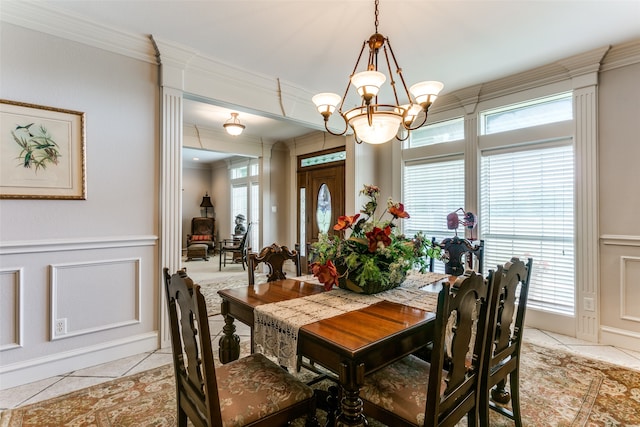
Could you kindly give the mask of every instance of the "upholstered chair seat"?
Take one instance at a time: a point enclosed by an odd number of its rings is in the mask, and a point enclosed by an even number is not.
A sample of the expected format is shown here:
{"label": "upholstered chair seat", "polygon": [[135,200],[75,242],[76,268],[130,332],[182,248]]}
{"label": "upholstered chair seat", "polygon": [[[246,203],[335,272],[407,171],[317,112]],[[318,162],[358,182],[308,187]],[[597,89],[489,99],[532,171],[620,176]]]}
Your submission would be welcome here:
{"label": "upholstered chair seat", "polygon": [[[379,406],[412,424],[422,426],[424,425],[424,419],[430,368],[430,364],[415,356],[411,355],[400,360],[366,377],[366,381],[359,395],[364,399]],[[441,392],[445,391],[446,385],[444,379],[442,383]],[[443,378],[447,378],[447,371],[443,371]]]}
{"label": "upholstered chair seat", "polygon": [[298,381],[289,373],[269,360],[263,354],[255,353],[224,365],[216,365],[216,373],[222,417],[224,427],[237,427],[247,425],[266,416],[309,399],[313,396],[313,389]]}

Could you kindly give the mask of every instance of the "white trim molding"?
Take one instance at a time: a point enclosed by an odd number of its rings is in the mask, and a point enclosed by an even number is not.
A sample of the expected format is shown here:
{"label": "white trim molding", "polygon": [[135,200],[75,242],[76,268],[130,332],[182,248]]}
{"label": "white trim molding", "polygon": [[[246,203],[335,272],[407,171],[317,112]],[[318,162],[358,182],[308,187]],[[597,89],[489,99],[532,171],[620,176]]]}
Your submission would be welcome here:
{"label": "white trim molding", "polygon": [[600,236],[601,243],[605,245],[620,246],[629,246],[640,247],[640,236],[630,235],[607,235],[609,234]]}
{"label": "white trim molding", "polygon": [[[13,313],[12,321],[13,323],[13,342],[4,344],[0,343],[0,352],[11,349],[23,347],[24,339],[24,267],[16,267],[12,268],[4,268],[0,269],[0,276],[12,276],[6,284],[4,280],[0,280],[0,286],[12,285],[14,290],[4,291],[0,292],[1,294],[6,295],[13,291],[12,307]],[[9,305],[10,303],[5,300],[0,303]],[[10,319],[2,318],[5,322]]]}
{"label": "white trim molding", "polygon": [[[627,295],[627,290],[633,290],[633,288],[638,286],[629,277],[628,271],[631,263],[637,264],[638,266],[636,271],[640,271],[640,257],[622,256],[620,258],[620,298],[619,302],[620,312],[620,318],[624,320],[636,322],[640,323],[640,316],[636,316],[626,313],[626,308],[627,304],[625,302],[630,300]],[[634,305],[637,305],[637,301],[634,301]]]}
{"label": "white trim molding", "polygon": [[0,242],[0,255],[33,254],[33,253],[92,250],[98,249],[117,248],[148,246],[155,246],[158,240],[158,236],[152,235],[140,236],[120,236],[98,237],[59,239],[50,239],[23,241],[18,241]]}
{"label": "white trim molding", "polygon": [[6,389],[58,375],[109,362],[126,357],[157,350],[157,332],[153,331],[103,343],[62,352],[58,352],[38,358],[0,366],[0,389]]}
{"label": "white trim molding", "polygon": [[[96,261],[55,264],[50,265],[50,336],[52,341],[60,339],[95,333],[129,325],[141,323],[141,286],[142,282],[141,273],[141,258],[125,258]],[[70,330],[66,330],[66,324],[60,331],[56,328],[58,320],[64,318],[65,322],[74,320],[60,313],[60,306],[66,303],[72,306],[69,302],[72,298],[73,289],[81,289],[84,294],[100,291],[96,288],[102,285],[107,288],[111,286],[112,277],[118,277],[118,285],[124,287],[131,285],[132,295],[123,295],[117,292],[111,292],[114,299],[124,301],[132,300],[134,305],[131,318],[125,318],[87,327],[77,327]],[[96,302],[98,307],[105,307],[111,316],[116,316],[115,307],[118,305],[108,301],[101,300]],[[128,277],[117,273],[118,267],[122,270],[132,270],[132,275]],[[102,282],[94,280],[81,279],[80,276],[87,278],[92,277],[106,277],[106,281]],[[65,271],[70,272],[65,280],[58,280]],[[59,301],[58,296],[62,294],[67,295],[66,301]],[[104,274],[103,269],[110,269],[109,274]],[[98,313],[92,312],[92,318]],[[83,310],[87,309],[86,305]]]}

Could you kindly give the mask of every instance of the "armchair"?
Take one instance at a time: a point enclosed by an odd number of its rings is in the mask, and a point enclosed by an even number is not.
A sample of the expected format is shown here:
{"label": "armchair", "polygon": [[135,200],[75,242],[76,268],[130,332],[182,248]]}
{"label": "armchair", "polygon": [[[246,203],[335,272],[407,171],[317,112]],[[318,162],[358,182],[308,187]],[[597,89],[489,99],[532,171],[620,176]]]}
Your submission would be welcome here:
{"label": "armchair", "polygon": [[187,234],[187,247],[193,244],[206,244],[209,250],[214,249],[214,231],[215,219],[206,217],[193,217],[191,224],[191,234]]}

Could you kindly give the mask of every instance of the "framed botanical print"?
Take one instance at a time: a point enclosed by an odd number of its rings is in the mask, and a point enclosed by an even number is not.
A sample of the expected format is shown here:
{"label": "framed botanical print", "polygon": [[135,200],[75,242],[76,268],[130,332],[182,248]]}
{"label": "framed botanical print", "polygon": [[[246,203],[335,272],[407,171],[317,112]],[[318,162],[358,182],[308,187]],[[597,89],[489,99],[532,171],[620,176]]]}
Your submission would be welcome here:
{"label": "framed botanical print", "polygon": [[85,128],[85,114],[81,112],[5,100],[0,100],[0,199],[86,199]]}

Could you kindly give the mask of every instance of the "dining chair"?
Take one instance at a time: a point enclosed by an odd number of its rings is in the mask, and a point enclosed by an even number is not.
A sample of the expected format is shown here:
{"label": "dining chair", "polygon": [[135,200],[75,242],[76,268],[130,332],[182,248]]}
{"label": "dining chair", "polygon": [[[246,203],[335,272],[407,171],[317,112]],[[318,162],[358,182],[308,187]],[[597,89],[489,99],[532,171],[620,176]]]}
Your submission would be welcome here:
{"label": "dining chair", "polygon": [[[488,425],[490,408],[515,422],[516,427],[522,427],[520,408],[519,385],[519,371],[521,346],[530,279],[533,260],[529,257],[526,264],[514,256],[503,268],[501,280],[496,293],[498,297],[490,304],[488,333],[492,338],[485,348],[485,352],[480,392],[480,409],[479,413],[481,425]],[[506,391],[506,383],[508,379],[510,393]],[[511,410],[504,406],[511,401]]]}
{"label": "dining chair", "polygon": [[[445,270],[445,274],[460,276],[468,269],[473,270],[481,274],[483,273],[484,253],[484,240],[481,240],[476,244],[466,239],[462,239],[455,235],[453,238],[446,238],[439,243],[433,238],[431,243],[438,246],[443,250],[447,260],[444,265]],[[429,262],[429,270],[433,273],[435,266],[435,261],[432,257]]]}
{"label": "dining chair", "polygon": [[469,270],[452,285],[445,283],[439,294],[434,326],[433,347],[430,363],[411,354],[365,377],[360,395],[363,401],[365,415],[391,426],[453,426],[466,416],[469,427],[476,426],[478,418],[478,394],[483,350],[485,343],[488,314],[488,300],[501,275],[501,266],[495,275],[492,271],[487,279]]}
{"label": "dining chair", "polygon": [[313,389],[301,382],[261,354],[256,353],[223,365],[217,365],[214,361],[205,300],[198,285],[193,283],[183,269],[170,276],[169,271],[164,268],[164,278],[169,318],[176,389],[178,427],[187,427],[187,418],[195,427],[266,426],[286,425],[292,420],[306,416],[305,427],[318,426],[316,415],[316,403]]}
{"label": "dining chair", "polygon": [[227,254],[231,254],[234,258],[239,259],[242,264],[243,270],[245,269],[245,264],[247,263],[248,241],[250,235],[252,223],[249,223],[246,232],[238,243],[234,244],[232,240],[225,239],[221,242],[219,250],[220,254],[219,263],[219,271],[221,271],[223,264],[226,268],[227,258]]}
{"label": "dining chair", "polygon": [[[307,275],[305,274],[310,274],[311,270],[310,266],[314,260],[314,253],[312,253],[312,247],[310,242],[305,242],[305,253],[304,258],[301,254],[301,273]],[[300,244],[296,243],[294,247],[295,250],[302,254]]]}
{"label": "dining chair", "polygon": [[284,266],[287,261],[291,261],[295,267],[296,276],[301,276],[301,264],[299,251],[296,250],[290,251],[287,246],[281,246],[276,243],[263,248],[259,254],[250,251],[247,256],[248,274],[248,284],[252,286],[255,282],[255,269],[261,264],[268,266],[267,282],[286,279],[286,274],[284,270]]}

